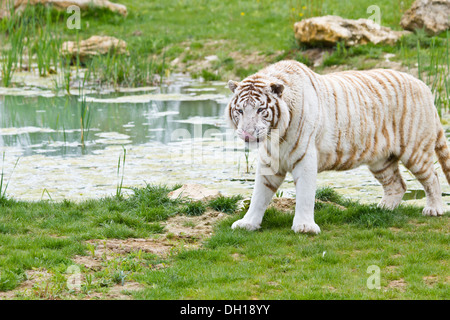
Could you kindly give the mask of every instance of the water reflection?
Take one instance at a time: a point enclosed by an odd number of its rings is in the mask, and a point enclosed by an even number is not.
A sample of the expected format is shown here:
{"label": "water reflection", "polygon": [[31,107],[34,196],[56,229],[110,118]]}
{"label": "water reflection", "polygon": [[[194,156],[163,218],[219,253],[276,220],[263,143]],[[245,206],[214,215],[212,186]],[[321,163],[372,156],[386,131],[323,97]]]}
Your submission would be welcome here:
{"label": "water reflection", "polygon": [[[90,118],[89,127],[85,128],[85,148],[81,148],[81,125],[82,105],[78,96],[64,97],[35,97],[5,96],[0,98],[0,146],[21,147],[24,155],[43,154],[74,156],[91,153],[96,150],[102,149],[109,144],[130,144],[137,145],[155,141],[163,143],[168,143],[172,141],[171,135],[175,130],[184,129],[193,135],[196,123],[202,122],[202,134],[211,128],[215,128],[224,131],[222,115],[226,104],[212,100],[200,101],[151,101],[147,103],[128,103],[124,104],[110,103],[87,102],[89,110],[83,115]],[[103,133],[116,133],[116,137],[112,134],[105,141]]]}

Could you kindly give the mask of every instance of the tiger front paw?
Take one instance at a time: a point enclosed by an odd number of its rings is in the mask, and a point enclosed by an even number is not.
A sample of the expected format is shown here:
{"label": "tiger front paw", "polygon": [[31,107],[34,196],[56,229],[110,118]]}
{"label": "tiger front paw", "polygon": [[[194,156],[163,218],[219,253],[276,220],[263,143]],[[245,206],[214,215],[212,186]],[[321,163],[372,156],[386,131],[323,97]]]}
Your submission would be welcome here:
{"label": "tiger front paw", "polygon": [[443,215],[445,211],[444,208],[440,207],[430,207],[428,206],[424,208],[422,212],[422,215],[427,216],[441,216]]}
{"label": "tiger front paw", "polygon": [[248,220],[241,219],[234,222],[231,227],[233,229],[238,229],[236,228],[244,229],[249,231],[253,231],[259,229],[260,227],[260,225],[249,222]]}
{"label": "tiger front paw", "polygon": [[292,230],[296,233],[306,233],[317,234],[321,232],[320,228],[317,224],[313,222],[314,223],[299,223],[292,226]]}

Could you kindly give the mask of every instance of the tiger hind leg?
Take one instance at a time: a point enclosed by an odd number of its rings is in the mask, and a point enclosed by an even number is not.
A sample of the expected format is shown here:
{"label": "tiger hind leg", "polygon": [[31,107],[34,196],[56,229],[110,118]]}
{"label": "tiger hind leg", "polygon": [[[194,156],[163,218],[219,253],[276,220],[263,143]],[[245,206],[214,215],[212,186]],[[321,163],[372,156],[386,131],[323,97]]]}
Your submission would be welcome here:
{"label": "tiger hind leg", "polygon": [[422,214],[426,216],[439,216],[443,215],[445,211],[443,206],[441,189],[438,176],[434,168],[433,158],[430,156],[425,158],[429,160],[423,163],[417,163],[413,165],[408,165],[407,167],[415,176],[422,185],[424,189],[426,196],[426,206],[423,210]]}
{"label": "tiger hind leg", "polygon": [[389,158],[377,162],[369,166],[370,170],[374,176],[380,183],[382,185],[384,194],[378,206],[378,207],[387,209],[392,210],[396,208],[400,203],[406,190],[406,185],[399,171],[399,164],[397,158],[389,157]]}

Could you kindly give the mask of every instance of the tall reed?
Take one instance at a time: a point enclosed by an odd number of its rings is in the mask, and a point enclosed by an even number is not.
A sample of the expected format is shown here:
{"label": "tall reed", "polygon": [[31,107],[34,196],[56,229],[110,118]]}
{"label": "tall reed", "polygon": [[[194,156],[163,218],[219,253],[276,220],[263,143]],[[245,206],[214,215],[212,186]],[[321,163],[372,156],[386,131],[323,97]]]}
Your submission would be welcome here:
{"label": "tall reed", "polygon": [[[37,64],[38,70],[40,76],[46,76],[57,71],[61,42],[61,37],[53,18],[51,10],[39,5],[37,6],[28,6],[20,13],[16,13],[13,6],[9,6],[10,10],[9,17],[2,20],[0,24],[0,30],[6,34],[5,44],[0,49],[0,54],[2,62],[2,67],[1,71],[2,79],[2,85],[6,87],[10,86],[13,73],[17,70],[24,67],[24,57],[26,57],[28,64],[27,68],[31,71],[31,67],[34,56]],[[58,20],[60,15],[58,14],[55,19]]]}
{"label": "tall reed", "polygon": [[[125,147],[121,147],[123,148],[123,154],[122,158],[120,155],[119,158],[117,168],[117,175],[118,181],[116,189],[116,197],[119,198],[122,196],[123,182],[124,178],[124,174],[126,159],[126,149]],[[122,173],[120,177],[120,170],[122,166]],[[120,179],[120,183],[119,181]]]}
{"label": "tall reed", "polygon": [[17,159],[14,165],[11,173],[9,178],[7,182],[5,184],[4,176],[4,172],[5,154],[5,150],[3,153],[3,159],[1,175],[0,180],[0,200],[4,200],[8,197],[6,197],[6,192],[10,182],[12,176],[16,168],[20,158]]}
{"label": "tall reed", "polygon": [[88,104],[87,104],[85,95],[81,95],[80,106],[80,119],[81,139],[81,143],[82,147],[85,147],[85,143],[88,137],[89,131],[90,131],[91,117],[91,113]]}
{"label": "tall reed", "polygon": [[2,59],[2,85],[6,87],[10,86],[13,73],[18,66],[18,62],[22,61],[23,43],[25,38],[26,32],[26,26],[23,19],[19,19],[14,13],[14,7],[10,5],[10,18],[5,21],[2,21],[2,28],[5,32],[7,36],[5,43],[0,49],[2,49],[1,55]]}
{"label": "tall reed", "polygon": [[[155,58],[155,50],[157,41],[145,41],[134,45],[133,49],[127,54],[120,53],[113,49],[105,55],[98,55],[87,61],[81,61],[78,55],[72,58],[61,56],[61,48],[63,40],[63,27],[61,23],[64,19],[64,13],[60,13],[40,5],[35,6],[27,6],[25,10],[19,14],[15,12],[12,5],[9,17],[0,21],[0,32],[6,34],[5,44],[0,47],[1,71],[1,84],[6,87],[11,86],[12,76],[19,69],[23,68],[26,60],[29,62],[27,68],[32,72],[32,62],[36,62],[38,75],[45,77],[54,73],[58,74],[55,80],[55,91],[63,90],[69,95],[71,84],[76,83],[71,72],[71,63],[76,67],[76,78],[82,68],[86,69],[85,76],[82,80],[85,85],[125,86],[132,87],[159,84],[165,76],[167,68],[164,49],[159,58]],[[77,44],[82,40],[77,31],[76,36]],[[142,55],[142,51],[148,53],[147,57]]]}
{"label": "tall reed", "polygon": [[417,63],[419,79],[423,80],[430,88],[435,97],[435,105],[441,117],[442,113],[450,111],[450,93],[449,82],[450,74],[449,41],[449,33],[447,30],[445,38],[433,37],[430,40],[429,47],[426,49],[422,48],[420,41],[417,39]]}

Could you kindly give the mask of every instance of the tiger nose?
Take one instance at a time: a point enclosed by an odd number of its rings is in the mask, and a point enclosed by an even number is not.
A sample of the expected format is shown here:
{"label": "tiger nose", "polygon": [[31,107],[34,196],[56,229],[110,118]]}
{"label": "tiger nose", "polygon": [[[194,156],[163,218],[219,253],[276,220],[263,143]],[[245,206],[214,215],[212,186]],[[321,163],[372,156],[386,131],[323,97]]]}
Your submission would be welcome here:
{"label": "tiger nose", "polygon": [[255,137],[250,133],[244,130],[243,130],[242,134],[243,138],[246,142],[251,141],[255,141],[256,139],[256,137]]}

